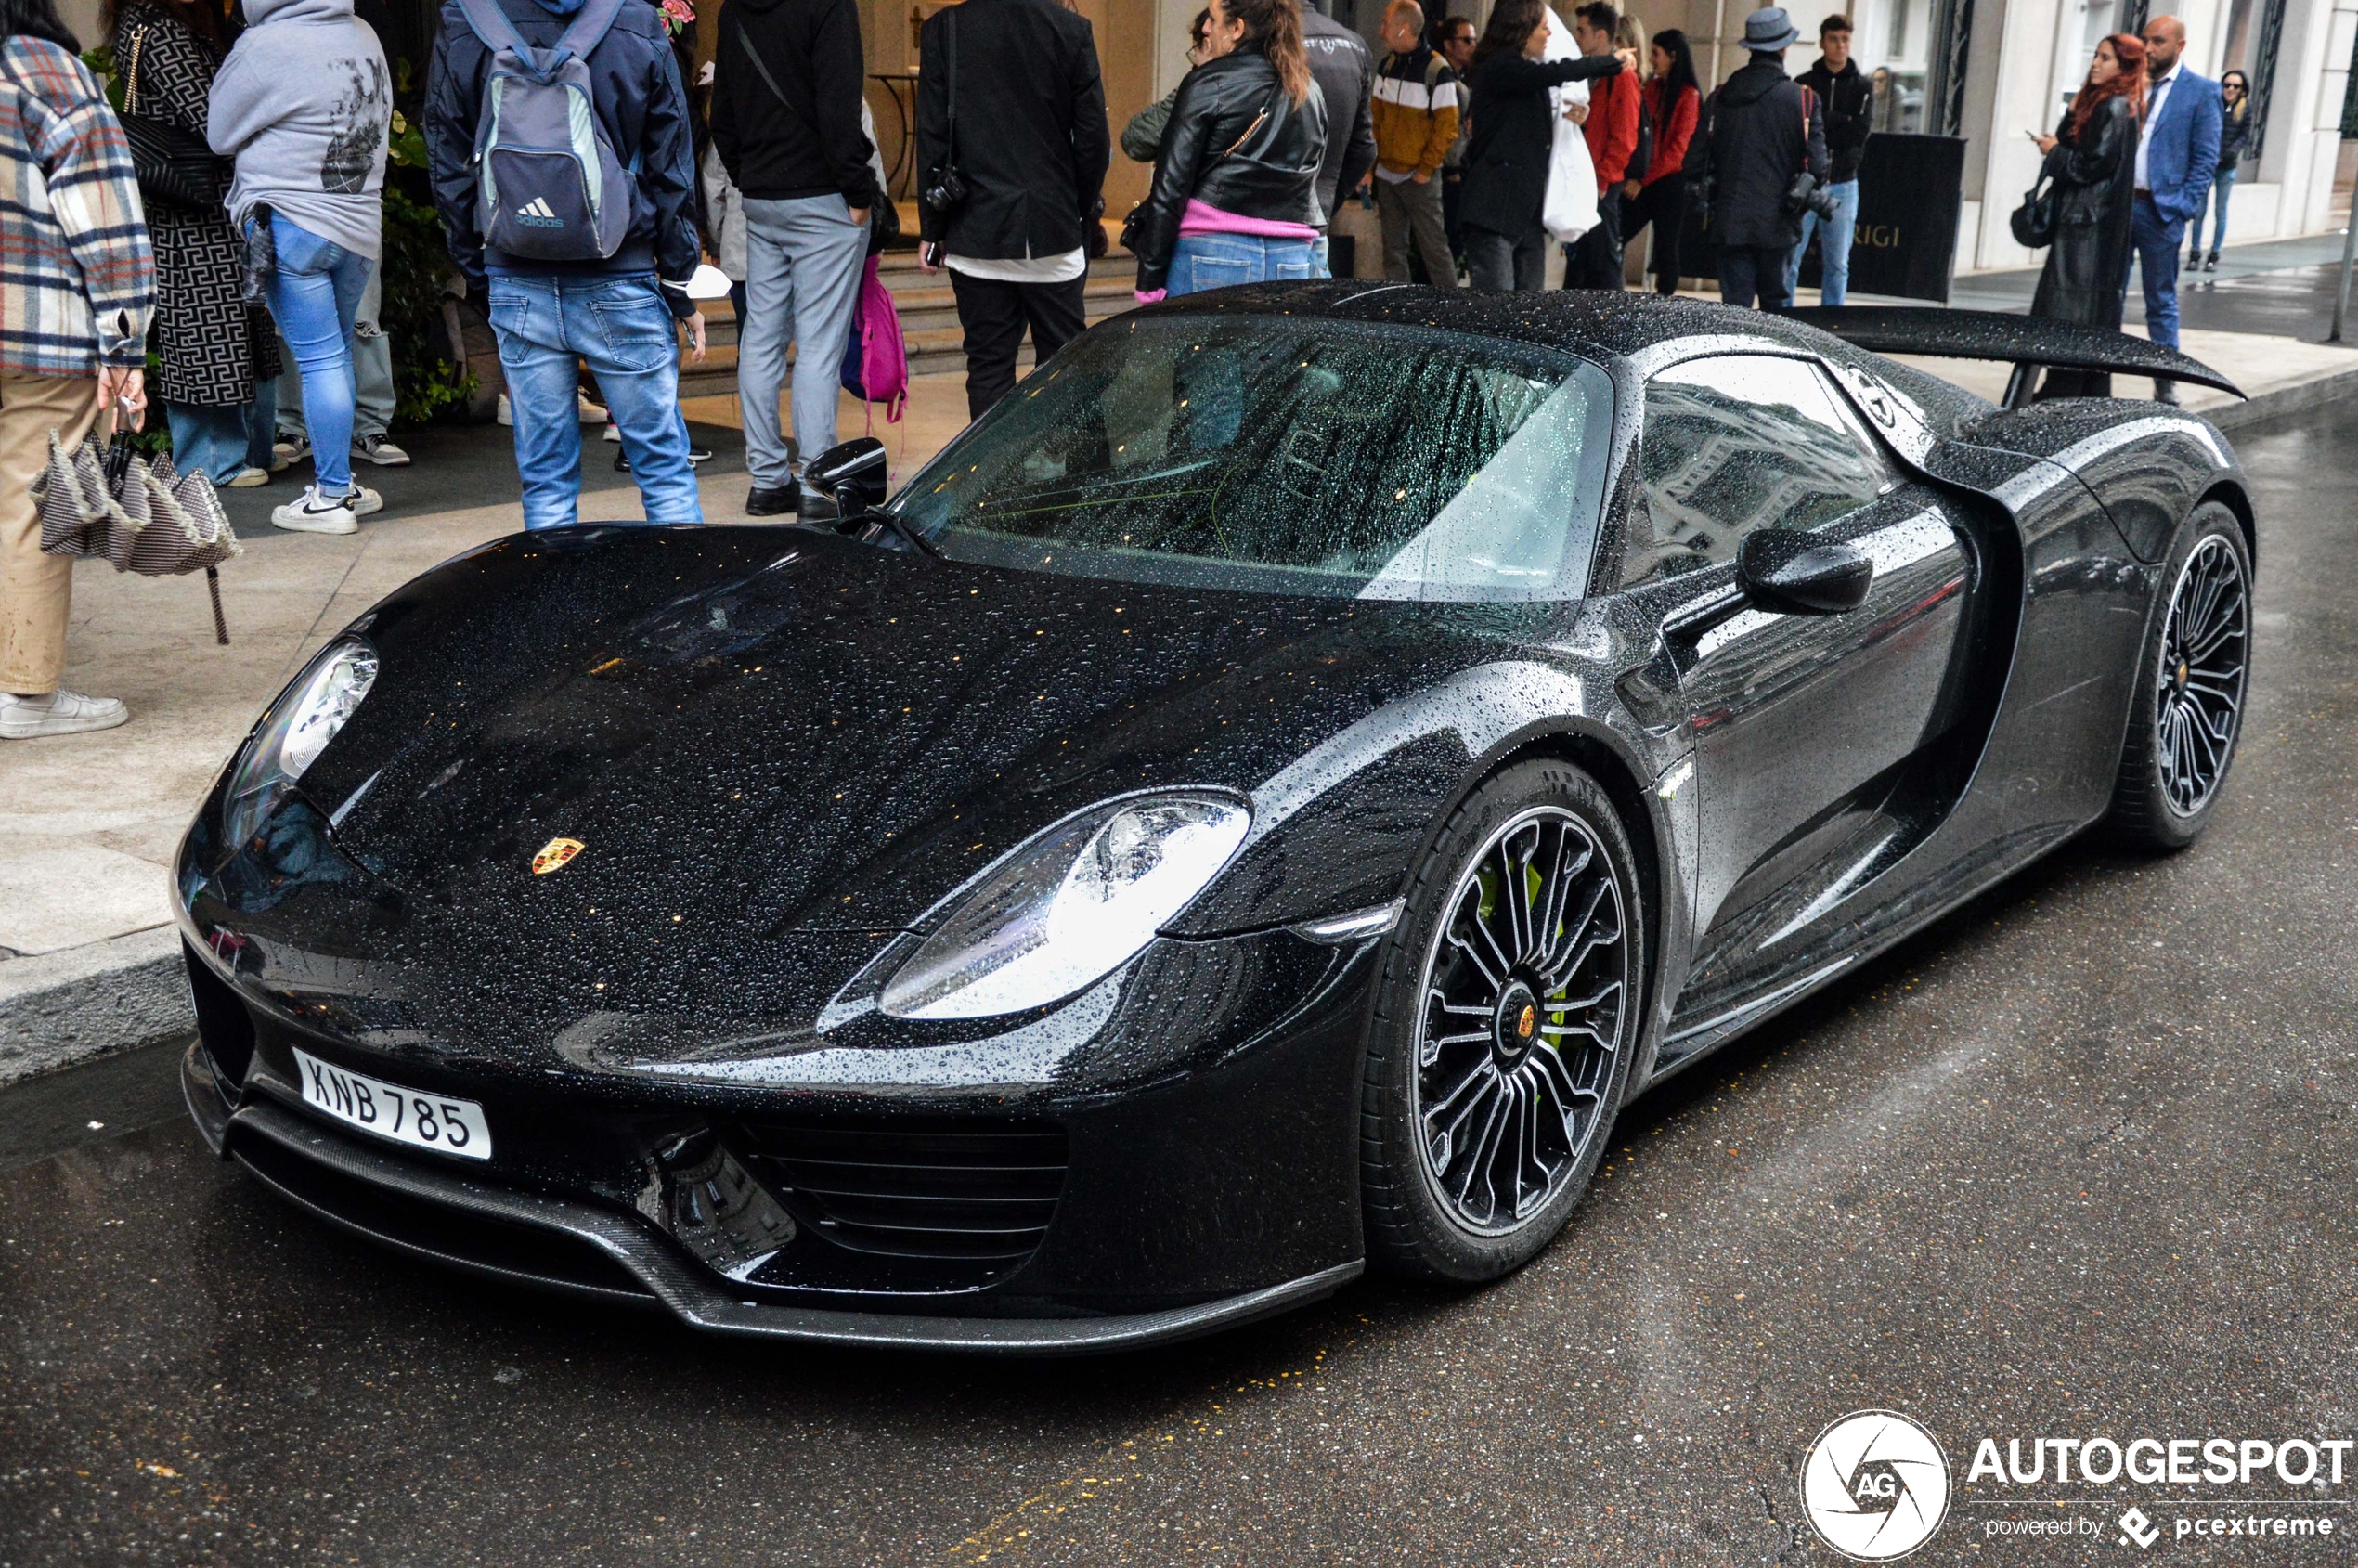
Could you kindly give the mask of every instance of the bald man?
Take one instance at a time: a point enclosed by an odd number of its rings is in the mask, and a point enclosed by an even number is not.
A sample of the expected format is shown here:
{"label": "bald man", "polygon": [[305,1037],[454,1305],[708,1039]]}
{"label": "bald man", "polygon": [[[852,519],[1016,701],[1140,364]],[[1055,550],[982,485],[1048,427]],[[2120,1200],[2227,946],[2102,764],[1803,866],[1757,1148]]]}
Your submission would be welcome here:
{"label": "bald man", "polygon": [[[2218,84],[2183,66],[2187,32],[2179,18],[2165,16],[2152,19],[2142,32],[2147,54],[2147,104],[2135,162],[2135,199],[2132,222],[2133,249],[2145,299],[2147,332],[2152,341],[2174,347],[2179,343],[2178,275],[2185,225],[2199,215],[2216,170],[2222,129],[2222,98]],[[2156,381],[2156,398],[2166,403],[2178,402],[2173,382]]]}

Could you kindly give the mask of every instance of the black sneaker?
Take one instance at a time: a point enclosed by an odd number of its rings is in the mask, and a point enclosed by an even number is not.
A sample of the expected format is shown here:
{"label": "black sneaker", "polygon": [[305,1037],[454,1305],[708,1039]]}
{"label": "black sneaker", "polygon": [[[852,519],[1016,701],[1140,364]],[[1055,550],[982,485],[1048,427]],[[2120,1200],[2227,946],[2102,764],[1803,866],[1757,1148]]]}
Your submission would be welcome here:
{"label": "black sneaker", "polygon": [[750,516],[791,515],[797,512],[800,505],[798,486],[791,484],[778,487],[755,487],[750,490],[745,502],[745,511]]}

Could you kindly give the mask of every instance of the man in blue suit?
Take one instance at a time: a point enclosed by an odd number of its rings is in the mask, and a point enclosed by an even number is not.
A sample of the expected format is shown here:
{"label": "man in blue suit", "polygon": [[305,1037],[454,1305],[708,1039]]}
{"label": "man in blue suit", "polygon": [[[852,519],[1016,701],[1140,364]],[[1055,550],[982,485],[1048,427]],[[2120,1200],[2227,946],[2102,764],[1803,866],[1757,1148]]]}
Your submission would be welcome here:
{"label": "man in blue suit", "polygon": [[[2174,348],[2179,343],[2178,275],[2185,225],[2199,215],[2216,169],[2222,128],[2222,99],[2218,84],[2181,66],[2187,38],[2183,24],[2173,16],[2151,19],[2142,32],[2147,54],[2147,103],[2136,157],[2132,242],[2144,293],[2148,337]],[[2172,405],[2178,401],[2173,382],[2156,381],[2156,398]]]}

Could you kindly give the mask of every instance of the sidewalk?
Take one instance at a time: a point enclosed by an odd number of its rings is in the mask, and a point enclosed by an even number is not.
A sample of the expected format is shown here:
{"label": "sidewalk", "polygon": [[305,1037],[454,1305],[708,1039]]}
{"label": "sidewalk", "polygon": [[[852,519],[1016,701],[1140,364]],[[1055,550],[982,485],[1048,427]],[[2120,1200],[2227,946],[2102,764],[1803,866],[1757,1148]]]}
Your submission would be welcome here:
{"label": "sidewalk", "polygon": [[[388,505],[345,538],[284,534],[267,525],[268,507],[294,494],[300,473],[227,498],[247,551],[221,573],[231,646],[215,647],[201,579],[138,579],[87,562],[77,568],[68,685],[124,699],[134,715],[127,727],[98,734],[0,745],[0,1082],[166,1036],[187,1027],[167,900],[167,869],[188,819],[257,714],[312,652],[376,599],[451,555],[521,526],[508,431],[486,428],[423,433],[411,441],[415,468],[362,471]],[[2242,384],[2256,401],[2240,406],[2223,394],[2188,388],[2188,404],[2229,428],[2358,390],[2358,353],[2276,336],[2188,330],[2185,350]],[[875,427],[892,453],[897,484],[965,426],[962,374],[914,377],[905,424]],[[745,485],[733,397],[709,395],[683,403],[701,442],[717,451],[699,476],[708,520],[742,521]],[[610,467],[616,448],[586,429],[584,520],[620,520],[638,516],[636,488]],[[2002,391],[2007,366],[1926,360],[1924,367],[1994,399]],[[847,398],[839,423],[846,437],[863,432],[863,410]]]}

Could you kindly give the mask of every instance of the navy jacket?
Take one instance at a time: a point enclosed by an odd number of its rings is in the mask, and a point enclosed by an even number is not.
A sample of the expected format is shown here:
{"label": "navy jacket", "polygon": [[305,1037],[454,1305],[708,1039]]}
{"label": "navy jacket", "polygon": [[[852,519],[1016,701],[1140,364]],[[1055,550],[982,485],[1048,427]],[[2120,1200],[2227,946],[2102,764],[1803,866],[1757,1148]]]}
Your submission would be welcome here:
{"label": "navy jacket", "polygon": [[[701,258],[694,207],[695,169],[689,110],[675,58],[657,9],[641,0],[627,0],[612,27],[588,58],[596,111],[619,158],[636,162],[630,225],[615,255],[603,261],[564,263],[512,258],[486,249],[477,224],[478,175],[473,161],[483,88],[491,53],[471,28],[459,3],[445,4],[429,69],[423,132],[436,208],[447,230],[448,250],[478,303],[487,299],[487,271],[569,277],[654,272],[667,284],[685,285]],[[523,37],[542,49],[561,37],[579,0],[561,14],[536,0],[495,0]],[[680,287],[661,291],[675,316],[683,319],[694,310]]]}
{"label": "navy jacket", "polygon": [[2223,98],[2218,84],[2182,66],[2157,117],[2152,121],[2146,147],[2146,183],[2159,214],[2170,223],[2184,223],[2198,216],[2206,204],[2218,165],[2223,117]]}

